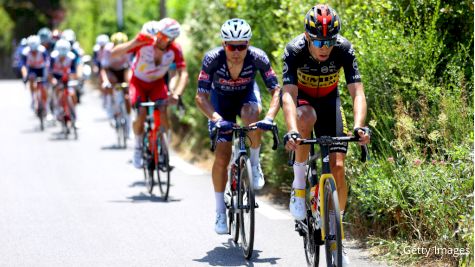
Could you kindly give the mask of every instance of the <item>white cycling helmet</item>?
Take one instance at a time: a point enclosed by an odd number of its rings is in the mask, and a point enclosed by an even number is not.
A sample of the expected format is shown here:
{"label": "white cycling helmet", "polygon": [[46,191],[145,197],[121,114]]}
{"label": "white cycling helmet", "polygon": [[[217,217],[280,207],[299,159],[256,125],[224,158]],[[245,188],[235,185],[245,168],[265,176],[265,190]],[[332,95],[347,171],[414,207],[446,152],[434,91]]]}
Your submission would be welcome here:
{"label": "white cycling helmet", "polygon": [[28,47],[33,51],[39,50],[38,49],[39,45],[40,47],[41,42],[39,36],[35,35],[32,35],[28,37],[27,42]]}
{"label": "white cycling helmet", "polygon": [[59,55],[64,56],[66,56],[71,49],[71,45],[70,42],[64,39],[61,39],[56,42],[54,49],[55,50],[57,51]]}
{"label": "white cycling helmet", "polygon": [[249,41],[251,38],[252,34],[250,25],[244,20],[238,18],[234,18],[227,21],[222,25],[221,30],[221,37],[223,41]]}
{"label": "white cycling helmet", "polygon": [[161,32],[165,35],[172,40],[176,39],[180,34],[180,24],[175,20],[171,18],[165,18],[159,21],[159,22],[161,25]]}
{"label": "white cycling helmet", "polygon": [[63,31],[61,35],[61,38],[66,40],[70,42],[74,42],[76,41],[76,37],[75,32],[71,29],[67,29]]}
{"label": "white cycling helmet", "polygon": [[142,33],[145,33],[150,35],[155,36],[159,33],[161,28],[161,24],[157,21],[147,21],[143,26],[141,30]]}
{"label": "white cycling helmet", "polygon": [[98,36],[97,36],[96,40],[96,44],[100,45],[98,46],[103,46],[110,42],[109,38],[106,34],[102,34]]}

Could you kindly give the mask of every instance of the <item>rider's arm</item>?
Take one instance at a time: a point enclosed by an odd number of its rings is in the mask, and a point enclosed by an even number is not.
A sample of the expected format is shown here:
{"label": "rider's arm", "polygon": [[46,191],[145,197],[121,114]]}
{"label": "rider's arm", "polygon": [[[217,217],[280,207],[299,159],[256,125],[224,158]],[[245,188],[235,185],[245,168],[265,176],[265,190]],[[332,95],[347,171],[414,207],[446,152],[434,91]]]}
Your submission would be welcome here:
{"label": "rider's arm", "polygon": [[268,111],[266,115],[266,117],[270,118],[273,120],[277,114],[280,108],[279,106],[280,102],[279,104],[280,90],[281,92],[280,86],[277,86],[272,90],[269,92],[272,94],[272,98],[270,102]]}
{"label": "rider's arm", "polygon": [[185,88],[189,80],[189,76],[187,71],[186,68],[180,68],[182,69],[177,69],[177,82],[175,83],[175,87],[171,89],[172,94],[177,97],[182,95]]}
{"label": "rider's arm", "polygon": [[211,103],[209,99],[209,93],[202,92],[198,91],[195,97],[195,102],[198,107],[206,117],[212,121],[217,121],[222,118],[215,110]]}
{"label": "rider's arm", "polygon": [[366,100],[362,82],[358,82],[356,83],[348,84],[348,89],[351,96],[353,100],[354,125],[355,128],[359,127],[363,127],[365,126],[365,122],[367,110],[367,107]]}
{"label": "rider's arm", "polygon": [[288,131],[289,132],[293,131],[298,133],[297,122],[297,112],[296,105],[297,107],[297,102],[298,86],[291,84],[287,84],[283,86],[282,103],[282,107]]}
{"label": "rider's arm", "polygon": [[132,51],[134,51],[144,45],[149,44],[152,39],[146,40],[139,40],[139,39],[141,35],[143,39],[143,35],[139,34],[135,37],[135,38],[125,43],[119,44],[112,49],[111,54],[112,57],[119,57]]}

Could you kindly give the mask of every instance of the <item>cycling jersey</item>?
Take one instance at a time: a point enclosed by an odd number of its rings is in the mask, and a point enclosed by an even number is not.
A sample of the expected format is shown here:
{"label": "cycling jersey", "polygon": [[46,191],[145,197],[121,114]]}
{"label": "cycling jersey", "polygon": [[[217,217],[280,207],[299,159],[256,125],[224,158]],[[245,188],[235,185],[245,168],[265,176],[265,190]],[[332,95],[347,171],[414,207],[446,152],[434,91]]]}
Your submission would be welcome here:
{"label": "cycling jersey", "polygon": [[293,84],[298,86],[299,91],[302,91],[309,96],[315,98],[323,97],[327,95],[331,92],[337,89],[340,69],[343,67],[347,84],[361,82],[361,78],[359,72],[354,50],[350,42],[342,36],[337,36],[337,43],[333,48],[327,60],[322,63],[312,57],[309,51],[308,43],[303,33],[297,37],[287,44],[283,58],[284,62],[283,69],[283,81],[284,85],[289,84]]}
{"label": "cycling jersey", "polygon": [[99,68],[102,68],[102,61],[104,57],[106,48],[105,47],[102,47],[97,44],[96,43],[93,47],[93,61],[95,65]]}
{"label": "cycling jersey", "polygon": [[154,56],[155,54],[153,45],[148,45],[140,46],[127,52],[131,53],[135,53],[135,56],[132,67],[133,75],[139,79],[145,82],[152,82],[162,78],[168,72],[170,65],[175,61],[177,69],[182,69],[186,67],[181,47],[177,42],[172,42],[169,46],[163,53],[160,64],[156,66]]}
{"label": "cycling jersey", "polygon": [[258,71],[260,72],[268,90],[272,90],[278,86],[277,76],[271,67],[270,62],[265,52],[252,46],[249,46],[243,65],[241,72],[236,80],[232,79],[227,65],[225,52],[223,47],[219,47],[207,52],[204,58],[201,71],[199,75],[198,84],[198,92],[208,93],[212,92],[221,95],[231,96],[242,93],[246,91],[252,91],[254,87],[255,77]]}
{"label": "cycling jersey", "polygon": [[[255,80],[258,71],[259,71],[269,91],[272,90],[278,86],[277,76],[271,67],[270,62],[265,52],[253,46],[249,46],[247,53],[244,59],[243,66],[238,78],[234,80],[231,76],[227,64],[226,55],[223,47],[216,48],[208,52],[203,59],[202,69],[199,75],[198,82],[198,92],[210,94],[210,99],[214,109],[224,120],[236,122],[236,116],[239,116],[243,105],[250,103],[260,104],[260,93]],[[220,134],[219,142],[231,141],[233,134]],[[211,130],[214,126],[213,122],[209,121],[208,126],[211,135]]]}
{"label": "cycling jersey", "polygon": [[76,71],[76,60],[75,62],[76,57],[74,53],[73,52],[69,52],[65,57],[60,57],[57,51],[53,51],[51,54],[51,58],[50,71],[57,80],[59,80],[63,78],[64,77],[68,77],[70,73],[75,73]]}
{"label": "cycling jersey", "polygon": [[105,45],[103,52],[100,59],[100,64],[103,68],[118,71],[123,70],[129,67],[130,55],[125,55],[118,57],[113,57],[111,56],[111,52],[114,47],[114,43],[109,43]]}
{"label": "cycling jersey", "polygon": [[41,45],[40,45],[36,51],[31,51],[30,47],[25,47],[22,52],[22,65],[27,67],[28,68],[38,69],[42,69],[48,66],[48,55],[46,51],[46,48]]}

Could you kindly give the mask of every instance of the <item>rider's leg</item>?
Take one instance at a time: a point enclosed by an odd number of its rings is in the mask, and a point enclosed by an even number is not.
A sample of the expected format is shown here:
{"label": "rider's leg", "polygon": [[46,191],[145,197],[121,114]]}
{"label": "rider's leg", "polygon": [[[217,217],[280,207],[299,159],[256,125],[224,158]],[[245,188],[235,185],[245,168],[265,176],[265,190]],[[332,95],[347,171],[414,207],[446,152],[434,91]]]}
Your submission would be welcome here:
{"label": "rider's leg", "polygon": [[341,211],[345,210],[348,194],[348,189],[345,178],[345,170],[344,166],[345,160],[345,153],[330,153],[330,162],[332,175],[335,177],[338,195],[339,201],[339,206]]}
{"label": "rider's leg", "polygon": [[[305,175],[306,169],[306,164],[310,148],[308,145],[298,145],[295,153],[294,174],[293,188],[304,189],[306,184],[306,179]],[[302,138],[310,138],[313,127],[316,122],[317,118],[316,112],[312,106],[308,105],[304,105],[297,108],[297,124],[298,130]]]}
{"label": "rider's leg", "polygon": [[226,185],[227,179],[227,169],[231,155],[232,148],[231,147],[231,142],[224,142],[216,144],[215,157],[212,169],[212,180],[215,193],[216,211],[215,232],[219,234],[224,234],[228,233],[226,218],[226,208],[224,200],[224,193]]}

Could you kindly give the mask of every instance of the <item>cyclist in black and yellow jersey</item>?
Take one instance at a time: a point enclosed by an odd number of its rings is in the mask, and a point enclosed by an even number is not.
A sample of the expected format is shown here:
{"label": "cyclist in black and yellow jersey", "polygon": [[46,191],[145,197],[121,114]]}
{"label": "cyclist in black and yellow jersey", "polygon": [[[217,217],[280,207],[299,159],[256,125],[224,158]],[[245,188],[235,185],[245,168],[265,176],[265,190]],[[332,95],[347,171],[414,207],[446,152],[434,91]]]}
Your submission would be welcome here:
{"label": "cyclist in black and yellow jersey", "polygon": [[[316,136],[347,136],[346,124],[340,101],[338,89],[339,72],[343,68],[349,92],[353,100],[354,128],[355,135],[360,135],[362,145],[370,142],[369,129],[364,127],[367,108],[366,101],[354,49],[351,43],[339,34],[341,22],[335,10],[327,5],[319,4],[310,9],[305,16],[305,32],[295,38],[287,44],[283,58],[283,80],[284,84],[282,98],[283,109],[288,131],[284,138],[286,149],[296,151],[291,198],[289,207],[292,214],[298,221],[304,219],[306,210],[305,205],[306,163],[309,152],[309,146],[298,146],[296,138],[310,138],[311,133],[314,129]],[[330,161],[332,174],[336,178],[340,207],[344,212],[348,192],[344,176],[345,176],[344,163],[348,144],[343,143],[330,146]],[[345,255],[343,260],[344,266],[350,262]]]}

